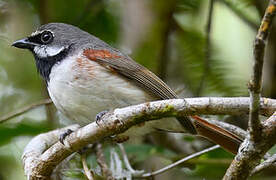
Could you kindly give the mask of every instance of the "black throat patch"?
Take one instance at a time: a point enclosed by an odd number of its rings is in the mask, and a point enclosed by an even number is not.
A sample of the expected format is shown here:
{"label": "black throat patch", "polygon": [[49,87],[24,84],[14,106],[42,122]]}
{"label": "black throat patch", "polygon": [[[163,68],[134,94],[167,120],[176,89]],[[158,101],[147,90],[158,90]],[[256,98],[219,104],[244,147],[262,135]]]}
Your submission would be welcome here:
{"label": "black throat patch", "polygon": [[47,86],[50,79],[49,77],[52,69],[52,68],[55,64],[60,62],[64,59],[65,59],[69,52],[70,48],[70,47],[63,49],[59,54],[58,54],[54,56],[50,56],[48,57],[42,58],[38,56],[33,52],[35,58],[36,64],[37,69],[39,73],[43,78],[46,82]]}

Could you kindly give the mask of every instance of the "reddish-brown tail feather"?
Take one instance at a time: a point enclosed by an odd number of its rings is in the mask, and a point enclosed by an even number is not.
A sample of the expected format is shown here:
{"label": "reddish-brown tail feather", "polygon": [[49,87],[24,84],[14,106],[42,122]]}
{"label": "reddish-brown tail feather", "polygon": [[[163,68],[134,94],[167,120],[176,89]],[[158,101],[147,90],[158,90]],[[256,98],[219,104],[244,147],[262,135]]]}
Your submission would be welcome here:
{"label": "reddish-brown tail feather", "polygon": [[238,150],[239,147],[243,140],[242,138],[218,126],[210,123],[207,121],[203,119],[198,116],[191,116],[195,121],[195,127],[198,133],[198,135],[200,135],[219,145],[226,150],[234,154],[237,154]]}

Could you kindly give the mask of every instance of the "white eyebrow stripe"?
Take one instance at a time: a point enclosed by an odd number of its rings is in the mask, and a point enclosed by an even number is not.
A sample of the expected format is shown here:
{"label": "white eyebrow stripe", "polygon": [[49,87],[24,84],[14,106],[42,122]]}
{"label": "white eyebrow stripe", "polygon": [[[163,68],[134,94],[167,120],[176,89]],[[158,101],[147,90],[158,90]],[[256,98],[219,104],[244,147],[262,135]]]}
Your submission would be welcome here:
{"label": "white eyebrow stripe", "polygon": [[36,31],[32,33],[31,36],[34,36],[43,32],[44,31]]}
{"label": "white eyebrow stripe", "polygon": [[32,33],[31,32],[31,37],[35,36],[44,32],[44,31],[48,31],[52,33],[53,37],[54,35],[54,33],[50,30],[37,31],[39,30],[36,31]]}

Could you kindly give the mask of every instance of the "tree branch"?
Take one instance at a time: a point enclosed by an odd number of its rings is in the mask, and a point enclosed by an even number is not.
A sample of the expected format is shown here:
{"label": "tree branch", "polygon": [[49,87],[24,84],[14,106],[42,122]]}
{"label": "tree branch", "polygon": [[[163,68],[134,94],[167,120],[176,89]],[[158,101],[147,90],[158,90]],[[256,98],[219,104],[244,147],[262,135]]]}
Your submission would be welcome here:
{"label": "tree branch", "polygon": [[245,130],[241,129],[241,128],[231,124],[223,122],[224,121],[209,120],[207,120],[213,124],[217,125],[229,131],[234,133],[234,134],[238,135],[243,138],[245,138],[247,134]]}
{"label": "tree branch", "polygon": [[254,58],[253,73],[252,78],[249,84],[249,89],[251,101],[250,105],[249,122],[249,127],[250,137],[254,140],[260,140],[261,135],[260,137],[261,127],[262,129],[259,119],[259,110],[260,98],[260,94],[262,83],[262,74],[264,57],[265,43],[267,39],[269,30],[272,23],[272,20],[275,14],[276,10],[275,4],[276,2],[275,0],[271,0],[269,5],[267,8],[260,27],[257,34],[254,45]]}
{"label": "tree branch", "polygon": [[[23,164],[24,170],[26,176],[31,179],[35,179],[41,177],[42,180],[44,176],[43,176],[41,172],[40,174],[32,170],[36,168],[35,166],[38,162],[39,161],[43,161],[43,159],[39,159],[44,152],[46,150],[57,142],[59,139],[60,134],[64,133],[67,129],[76,130],[79,128],[79,125],[72,125],[65,128],[60,129],[41,134],[32,139],[25,148],[22,157]],[[49,178],[50,176],[51,175],[47,176]],[[54,153],[56,152],[51,152]]]}
{"label": "tree branch", "polygon": [[9,120],[10,119],[25,113],[28,111],[40,106],[45,105],[51,104],[52,102],[52,100],[50,99],[43,99],[45,100],[41,100],[37,102],[35,102],[31,104],[17,110],[13,112],[9,113],[2,117],[0,117],[0,123],[3,123]]}
{"label": "tree branch", "polygon": [[[212,106],[213,112],[210,114],[221,114],[238,115],[244,113],[248,113],[249,99],[250,98],[244,97],[233,98],[231,97],[227,98],[213,97],[206,97],[202,98],[187,98],[186,101],[192,106],[199,108],[197,111],[202,114],[206,114],[207,113],[203,111],[207,111],[209,110],[205,107],[210,104]],[[2,117],[0,117],[0,123],[2,123],[20,115],[21,115],[31,110],[40,106],[47,105],[52,103],[52,99],[45,99],[31,104],[21,108]],[[265,116],[269,116],[269,115],[273,114],[274,111],[276,111],[276,100],[267,98],[261,98],[261,106],[260,113]],[[221,110],[216,110],[218,108]]]}
{"label": "tree branch", "polygon": [[262,74],[264,54],[265,47],[265,43],[267,39],[269,30],[276,12],[276,0],[271,0],[267,8],[260,27],[257,34],[254,45],[254,59],[253,72],[252,79],[249,84],[250,100],[249,127],[249,135],[241,145],[238,153],[228,169],[224,177],[224,180],[235,179],[247,179],[254,167],[259,164],[260,161],[268,150],[276,143],[276,112],[268,119],[265,122],[261,123],[259,119],[260,103],[260,94],[262,82]]}
{"label": "tree branch", "polygon": [[[249,98],[191,98],[187,99],[175,99],[152,102],[142,104],[119,109],[107,113],[99,123],[94,122],[70,134],[64,141],[65,146],[58,142],[58,137],[61,132],[57,130],[56,131],[39,135],[32,140],[25,149],[23,155],[23,159],[25,172],[29,179],[34,179],[38,177],[49,177],[56,166],[64,159],[74,152],[89,144],[97,142],[102,138],[107,137],[124,132],[131,127],[146,121],[167,117],[183,115],[202,114],[235,114],[248,113]],[[272,110],[276,111],[276,100],[262,98],[263,103],[261,107],[262,114],[269,114]],[[57,136],[55,139],[47,137],[52,134]]]}
{"label": "tree branch", "polygon": [[254,169],[251,173],[251,175],[258,173],[263,170],[272,166],[275,166],[276,160],[276,154],[273,155],[263,162],[254,168]]}
{"label": "tree branch", "polygon": [[263,128],[260,137],[261,135],[262,141],[258,142],[251,141],[250,137],[248,135],[247,137],[240,147],[239,152],[228,169],[224,177],[224,180],[234,180],[238,179],[240,180],[247,179],[254,167],[258,164],[265,154],[276,142],[276,113],[274,113],[271,117],[262,123]]}
{"label": "tree branch", "polygon": [[86,159],[86,155],[85,154],[81,154],[81,159],[84,171],[84,173],[87,179],[90,180],[94,180],[93,175],[90,170],[87,164]]}

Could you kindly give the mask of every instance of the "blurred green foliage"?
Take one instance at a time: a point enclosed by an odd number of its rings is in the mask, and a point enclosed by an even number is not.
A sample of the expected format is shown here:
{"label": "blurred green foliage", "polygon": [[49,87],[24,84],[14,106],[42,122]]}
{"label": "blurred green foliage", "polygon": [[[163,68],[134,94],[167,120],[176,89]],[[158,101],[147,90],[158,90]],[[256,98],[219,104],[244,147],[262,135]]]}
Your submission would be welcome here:
{"label": "blurred green foliage", "polygon": [[[246,25],[235,13],[231,8],[220,1],[215,2],[211,32],[209,67],[208,72],[204,73],[206,55],[206,27],[209,1],[199,0],[175,0],[169,1],[161,0],[85,0],[81,1],[71,0],[0,0],[0,116],[29,104],[35,101],[46,98],[45,86],[37,73],[31,53],[15,49],[10,47],[12,41],[28,35],[40,25],[49,22],[63,22],[75,25],[124,51],[124,46],[131,44],[127,49],[131,57],[159,75],[162,70],[166,71],[164,79],[171,84],[174,89],[185,86],[184,96],[193,96],[198,92],[199,84],[203,76],[205,76],[204,85],[199,96],[248,96],[246,84],[249,78],[251,65],[250,61],[252,57],[252,44],[256,30]],[[24,179],[20,156],[25,146],[33,136],[59,126],[55,112],[44,107],[40,107],[0,125],[0,162],[5,162],[0,164],[0,179]],[[156,178],[160,179],[168,177],[179,179],[185,177],[189,179],[221,179],[228,165],[224,160],[231,161],[233,156],[222,150],[216,150],[200,157],[190,162],[193,166],[184,165]],[[166,147],[156,145],[148,141],[138,144],[126,144],[127,152],[133,165],[142,169],[155,157],[159,158],[157,162],[163,166],[172,162],[179,155]],[[226,0],[238,9],[255,24],[259,22],[260,17],[257,11],[257,6],[254,0]],[[74,179],[85,179],[81,172],[81,165],[79,161],[75,161],[76,165],[62,174],[68,178]],[[183,137],[183,141],[191,144],[196,150],[206,146],[206,142],[195,138]],[[88,159],[89,166],[95,166],[95,158],[92,154]],[[208,162],[208,160],[219,160],[212,164],[196,162]],[[109,146],[106,150],[106,157],[108,158]],[[154,166],[147,170],[156,170]],[[189,170],[185,167],[194,167]],[[159,65],[165,62],[164,66]],[[166,61],[161,61],[162,57]]]}

